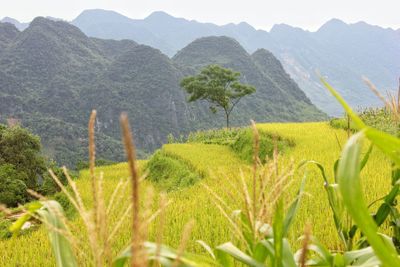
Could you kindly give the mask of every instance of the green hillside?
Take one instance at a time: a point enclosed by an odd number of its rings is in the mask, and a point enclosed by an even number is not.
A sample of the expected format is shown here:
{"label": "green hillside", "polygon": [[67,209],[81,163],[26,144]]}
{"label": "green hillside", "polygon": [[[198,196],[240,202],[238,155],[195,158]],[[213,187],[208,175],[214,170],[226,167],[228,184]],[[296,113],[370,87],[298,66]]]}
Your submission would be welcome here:
{"label": "green hillside", "polygon": [[28,28],[21,32],[9,23],[0,23],[0,122],[4,123],[10,118],[17,119],[34,133],[41,137],[47,156],[62,164],[73,166],[80,160],[85,160],[85,150],[87,146],[87,138],[85,132],[89,112],[95,108],[98,112],[96,127],[98,146],[98,158],[119,161],[123,160],[118,120],[121,111],[127,112],[133,125],[140,156],[148,155],[165,143],[168,133],[177,136],[184,135],[194,130],[221,127],[223,120],[222,114],[212,115],[204,103],[187,104],[185,92],[178,85],[182,78],[197,71],[201,57],[201,65],[216,63],[214,59],[216,52],[223,52],[217,62],[242,72],[245,80],[256,87],[257,93],[239,105],[232,117],[234,125],[247,125],[251,119],[258,121],[314,121],[326,119],[326,115],[317,109],[284,71],[278,60],[266,51],[260,51],[254,55],[254,60],[234,39],[224,38],[207,38],[196,41],[180,52],[175,58],[171,59],[156,49],[127,40],[118,41],[89,38],[77,28],[68,23],[38,17],[31,22]]}
{"label": "green hillside", "polygon": [[329,77],[332,83],[353,107],[369,107],[380,103],[363,83],[361,77],[366,76],[373,80],[381,91],[394,90],[397,86],[400,64],[400,37],[399,30],[379,26],[361,21],[357,22],[360,18],[346,22],[332,18],[317,29],[311,31],[304,29],[299,25],[275,24],[269,31],[249,25],[251,18],[246,21],[237,24],[231,23],[224,25],[196,21],[178,17],[162,12],[154,12],[145,18],[130,18],[109,10],[92,9],[84,11],[71,22],[89,36],[116,39],[129,39],[157,48],[171,56],[198,38],[210,36],[226,36],[236,39],[250,54],[261,48],[268,49],[281,61],[285,69],[302,89],[316,106],[330,115],[337,116],[342,114],[342,109],[330,95],[321,88],[316,70]]}
{"label": "green hillside", "polygon": [[308,120],[315,121],[321,120],[324,117],[318,109],[314,107],[304,93],[284,70],[279,61],[269,52],[264,49],[259,50],[252,55],[248,54],[240,44],[234,39],[227,37],[204,37],[196,40],[178,52],[172,59],[179,66],[183,66],[188,68],[195,72],[201,68],[211,63],[234,69],[242,74],[242,82],[256,86],[257,92],[245,98],[238,104],[238,108],[234,112],[233,117],[240,118],[238,120],[241,125],[247,124],[250,117],[256,121],[304,121]]}
{"label": "green hillside", "polygon": [[[209,192],[205,190],[203,185],[207,186],[229,205],[235,208],[241,208],[238,202],[240,198],[232,198],[228,191],[238,187],[240,182],[238,178],[242,169],[246,183],[251,184],[251,164],[239,158],[229,146],[223,145],[196,143],[164,145],[161,151],[166,155],[171,157],[191,166],[189,171],[205,175],[191,186],[185,186],[176,191],[172,191],[166,195],[171,201],[167,208],[163,242],[174,247],[179,247],[180,237],[177,233],[181,233],[186,222],[191,219],[195,219],[195,225],[188,244],[187,251],[205,254],[205,251],[194,241],[201,239],[213,246],[231,239],[231,235],[228,230],[228,223],[226,219],[216,207]],[[289,165],[292,161],[296,164],[305,159],[316,160],[322,163],[328,170],[332,169],[334,160],[338,157],[340,150],[338,141],[343,145],[347,137],[345,131],[332,128],[327,122],[319,123],[283,123],[257,124],[258,129],[292,141],[296,144],[283,152],[279,162],[281,169]],[[291,243],[298,248],[301,244],[296,238],[302,235],[305,223],[311,223],[314,235],[331,250],[341,249],[341,245],[334,227],[332,216],[323,186],[323,181],[317,168],[311,168],[296,170],[290,181],[290,186],[285,194],[289,198],[295,194],[305,171],[307,171],[306,193],[301,204],[299,212],[290,234]],[[0,242],[1,256],[0,254],[0,266],[54,266],[54,261],[48,241],[47,234],[43,227],[38,230],[15,239],[4,240]],[[390,187],[390,163],[379,151],[374,150],[368,163],[362,173],[364,189],[368,201],[382,196]],[[122,163],[117,165],[97,168],[97,172],[104,171],[105,195],[108,200],[112,192],[121,179],[125,179],[129,175],[126,163]],[[128,218],[118,232],[116,242],[112,244],[113,254],[126,246],[130,239]],[[81,171],[80,178],[76,181],[81,192],[85,203],[91,203],[90,190],[90,180],[88,171]],[[117,200],[118,206],[110,217],[111,222],[116,220],[128,205],[129,187],[125,187]],[[76,233],[85,233],[81,222],[77,219],[72,230]],[[142,182],[143,195],[148,192],[148,188],[153,187],[153,182],[146,180]],[[156,236],[155,230],[151,226],[149,240],[155,240]],[[77,253],[80,262],[88,262],[83,254]],[[145,168],[146,162],[140,162],[141,170]],[[387,226],[383,226],[383,231],[388,231]],[[332,178],[332,173],[328,172],[327,175]]]}

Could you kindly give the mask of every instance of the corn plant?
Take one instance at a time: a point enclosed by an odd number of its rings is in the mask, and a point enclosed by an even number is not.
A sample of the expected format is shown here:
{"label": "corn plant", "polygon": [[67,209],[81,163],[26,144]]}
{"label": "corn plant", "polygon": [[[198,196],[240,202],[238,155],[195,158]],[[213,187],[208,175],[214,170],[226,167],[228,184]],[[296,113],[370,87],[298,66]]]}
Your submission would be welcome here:
{"label": "corn plant", "polygon": [[[351,218],[345,209],[343,199],[340,193],[338,183],[337,170],[340,159],[337,159],[333,166],[333,171],[334,175],[333,182],[328,176],[324,166],[320,163],[312,160],[308,161],[304,161],[299,164],[299,169],[307,164],[314,164],[320,171],[324,182],[324,186],[332,213],[337,233],[344,247],[345,251],[349,251],[353,249],[355,245],[358,247],[362,244],[355,244],[354,238],[355,238],[357,231],[357,225],[354,224]],[[365,154],[362,160],[361,166],[361,170],[363,169],[368,161],[370,155],[372,151],[373,146],[371,144],[369,148]]]}
{"label": "corn plant", "polygon": [[339,189],[342,196],[345,207],[357,226],[362,232],[383,266],[400,266],[400,260],[392,240],[383,237],[378,232],[378,226],[376,222],[369,212],[368,207],[364,201],[360,181],[360,173],[362,168],[362,164],[360,160],[362,145],[362,141],[366,138],[375,146],[379,149],[388,157],[392,160],[395,171],[393,178],[395,183],[393,197],[397,196],[396,185],[399,185],[397,171],[400,166],[400,139],[386,133],[367,126],[364,123],[337,92],[334,88],[333,88],[321,77],[322,82],[343,107],[356,126],[360,131],[351,137],[344,148],[337,169],[337,173]]}

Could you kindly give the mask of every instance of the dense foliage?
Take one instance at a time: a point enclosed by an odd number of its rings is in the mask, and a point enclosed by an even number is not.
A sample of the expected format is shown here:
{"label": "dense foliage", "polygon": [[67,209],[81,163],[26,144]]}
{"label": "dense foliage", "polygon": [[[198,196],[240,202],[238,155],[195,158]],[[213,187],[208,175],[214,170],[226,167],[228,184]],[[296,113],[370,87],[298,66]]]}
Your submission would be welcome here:
{"label": "dense foliage", "polygon": [[26,192],[27,188],[25,181],[28,180],[28,176],[22,171],[18,172],[13,165],[9,164],[4,164],[0,166],[0,202],[8,206],[14,206],[18,204],[21,204],[25,202],[27,198]]}
{"label": "dense foliage", "polygon": [[155,183],[156,186],[162,190],[167,191],[172,191],[179,190],[185,187],[193,185],[197,182],[201,180],[204,175],[196,171],[194,167],[190,165],[190,162],[185,161],[183,159],[167,153],[161,150],[155,153],[149,160],[146,166],[148,173],[147,179]]}
{"label": "dense foliage", "polygon": [[[198,143],[224,145],[230,147],[236,154],[240,158],[249,163],[253,162],[254,156],[253,131],[249,128],[233,128],[229,129],[225,129],[202,131],[191,133],[188,137],[187,142]],[[284,138],[277,134],[273,134],[267,131],[261,130],[259,132],[259,144],[258,157],[264,163],[268,158],[272,158],[275,149],[281,153],[285,153],[287,149],[295,145],[294,141]]]}
{"label": "dense foliage", "polygon": [[169,133],[174,135],[187,134],[192,130],[212,128],[224,122],[224,115],[209,116],[207,103],[187,103],[185,93],[178,84],[183,77],[196,74],[199,66],[196,53],[201,56],[205,51],[225,50],[221,57],[204,57],[204,65],[215,63],[242,73],[242,82],[254,85],[257,89],[256,93],[240,102],[234,111],[232,125],[245,125],[252,119],[259,121],[320,120],[326,118],[323,113],[316,109],[285,72],[279,62],[265,51],[266,56],[275,60],[266,61],[260,57],[256,66],[251,56],[236,42],[230,38],[211,39],[181,52],[179,57],[169,58],[156,49],[129,41],[102,40],[85,36],[79,29],[65,22],[36,18],[24,32],[19,32],[13,25],[0,22],[0,120],[4,123],[9,118],[19,120],[22,125],[41,137],[45,154],[57,162],[73,167],[80,161],[87,161],[85,150],[88,144],[86,133],[88,112],[93,108],[97,109],[99,115],[96,124],[96,140],[98,157],[106,160],[121,161],[123,155],[117,116],[123,111],[129,112],[132,122],[141,158],[164,144]]}
{"label": "dense foliage", "polygon": [[9,206],[14,206],[25,203],[29,198],[27,193],[27,189],[35,190],[45,195],[52,194],[60,190],[48,173],[46,169],[51,168],[62,178],[62,182],[65,183],[66,179],[61,170],[53,163],[46,160],[42,154],[40,140],[38,136],[31,134],[28,130],[18,126],[13,126],[7,127],[0,124],[0,202]]}
{"label": "dense foliage", "polygon": [[[384,108],[369,108],[361,110],[358,114],[366,124],[370,126],[391,134],[396,135],[400,130],[400,126],[393,118],[392,114],[388,109]],[[355,123],[351,119],[347,117],[341,118],[335,118],[330,120],[330,125],[336,128],[341,128],[346,130],[349,129],[354,132],[357,129]]]}

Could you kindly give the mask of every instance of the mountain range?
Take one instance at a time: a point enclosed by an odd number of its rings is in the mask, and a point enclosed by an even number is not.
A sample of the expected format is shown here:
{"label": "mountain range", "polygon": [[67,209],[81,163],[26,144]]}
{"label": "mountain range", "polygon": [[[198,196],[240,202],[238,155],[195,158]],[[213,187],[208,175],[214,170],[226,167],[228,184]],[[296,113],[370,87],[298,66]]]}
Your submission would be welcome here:
{"label": "mountain range", "polygon": [[[337,19],[330,20],[313,33],[309,31],[283,24],[275,25],[270,31],[258,30],[245,22],[237,24],[218,25],[210,23],[202,23],[192,20],[174,17],[164,12],[155,12],[144,19],[132,19],[113,11],[96,9],[84,11],[71,22],[89,36],[98,38],[119,40],[128,39],[159,49],[171,58],[178,51],[196,39],[208,36],[227,36],[236,39],[250,54],[261,48],[272,52],[282,63],[285,69],[316,106],[331,115],[341,115],[342,109],[320,84],[318,72],[322,75],[327,77],[329,81],[346,99],[355,108],[378,105],[380,101],[370,92],[362,81],[362,76],[366,76],[376,84],[383,91],[396,89],[400,73],[400,30],[386,29],[361,22],[353,24],[347,24]],[[6,21],[12,22],[21,30],[27,26],[7,17]]]}
{"label": "mountain range", "polygon": [[138,148],[142,156],[152,151],[165,142],[168,134],[178,137],[194,130],[221,127],[224,123],[223,113],[211,114],[206,102],[187,103],[185,93],[179,86],[180,80],[185,76],[195,74],[204,66],[211,64],[219,64],[233,69],[242,73],[241,80],[256,87],[257,92],[241,101],[232,115],[232,125],[248,125],[251,118],[257,121],[298,121],[327,119],[326,115],[315,107],[304,93],[285,71],[279,60],[270,52],[264,49],[258,49],[250,55],[235,39],[228,37],[204,37],[195,40],[183,48],[171,58],[164,54],[158,49],[129,40],[114,40],[89,37],[74,25],[63,21],[38,17],[31,22],[28,27],[21,31],[11,23],[0,23],[0,123],[12,118],[19,121],[41,137],[44,145],[45,153],[58,162],[72,166],[79,160],[86,158],[87,143],[86,132],[87,123],[90,110],[97,109],[96,134],[98,157],[118,161],[123,157],[118,120],[119,114],[124,111],[128,112],[134,131]]}

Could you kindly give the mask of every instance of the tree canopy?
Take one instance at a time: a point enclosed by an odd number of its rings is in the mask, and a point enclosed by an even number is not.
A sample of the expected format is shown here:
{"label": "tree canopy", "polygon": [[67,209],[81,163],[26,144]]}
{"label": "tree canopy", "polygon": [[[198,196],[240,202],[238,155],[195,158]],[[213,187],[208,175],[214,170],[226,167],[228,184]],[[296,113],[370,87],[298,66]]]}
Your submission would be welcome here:
{"label": "tree canopy", "polygon": [[233,109],[244,96],[254,93],[257,90],[252,86],[240,83],[239,80],[241,74],[232,70],[233,69],[224,68],[218,65],[208,65],[197,75],[184,78],[181,82],[181,87],[183,87],[189,95],[188,101],[191,102],[199,100],[205,100],[209,102],[211,111],[215,113],[218,107],[222,108],[224,110],[226,118],[226,126],[229,127],[229,118]]}
{"label": "tree canopy", "polygon": [[27,130],[19,126],[8,127],[0,124],[0,202],[9,206],[14,206],[22,204],[28,200],[27,188],[37,191],[43,195],[52,194],[59,191],[59,187],[53,182],[47,171],[50,167],[65,183],[65,180],[60,169],[56,167],[54,163],[47,161],[42,155],[40,138]]}

